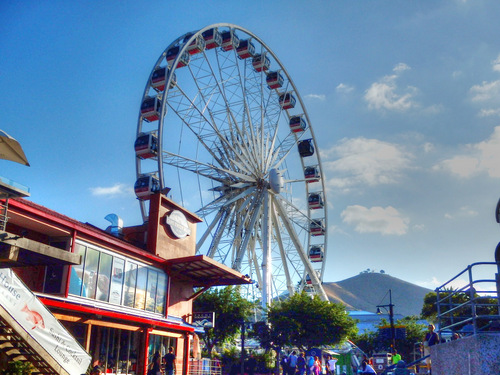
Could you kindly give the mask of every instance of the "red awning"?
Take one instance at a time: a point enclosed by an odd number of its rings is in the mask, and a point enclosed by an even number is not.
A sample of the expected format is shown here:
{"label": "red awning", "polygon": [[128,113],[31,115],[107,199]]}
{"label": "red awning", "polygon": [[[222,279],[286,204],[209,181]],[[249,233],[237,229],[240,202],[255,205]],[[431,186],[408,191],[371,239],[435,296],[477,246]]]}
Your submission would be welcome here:
{"label": "red awning", "polygon": [[168,275],[178,280],[192,282],[194,287],[204,287],[249,284],[253,283],[248,275],[244,275],[204,255],[197,255],[186,257],[173,259],[165,261],[165,265]]}

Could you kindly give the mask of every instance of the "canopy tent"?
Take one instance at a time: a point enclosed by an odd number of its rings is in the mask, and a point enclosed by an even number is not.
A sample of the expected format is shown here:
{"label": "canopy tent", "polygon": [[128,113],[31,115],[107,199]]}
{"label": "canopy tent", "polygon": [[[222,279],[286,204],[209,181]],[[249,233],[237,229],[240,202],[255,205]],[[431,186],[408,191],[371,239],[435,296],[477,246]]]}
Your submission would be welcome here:
{"label": "canopy tent", "polygon": [[11,161],[26,165],[26,166],[30,166],[28,161],[21,146],[17,140],[13,138],[4,131],[0,130],[0,159],[10,160]]}

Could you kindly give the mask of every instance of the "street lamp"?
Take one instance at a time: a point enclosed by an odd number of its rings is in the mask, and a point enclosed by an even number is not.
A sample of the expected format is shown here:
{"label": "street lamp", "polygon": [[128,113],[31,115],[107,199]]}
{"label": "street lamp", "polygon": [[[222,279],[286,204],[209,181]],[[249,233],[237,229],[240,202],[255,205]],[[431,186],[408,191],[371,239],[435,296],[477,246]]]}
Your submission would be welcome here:
{"label": "street lamp", "polygon": [[395,337],[394,316],[394,305],[392,302],[392,292],[390,288],[389,290],[389,304],[387,305],[377,305],[377,314],[381,314],[382,313],[380,309],[380,308],[384,308],[389,314],[390,323],[391,341],[391,353],[394,354],[395,350]]}

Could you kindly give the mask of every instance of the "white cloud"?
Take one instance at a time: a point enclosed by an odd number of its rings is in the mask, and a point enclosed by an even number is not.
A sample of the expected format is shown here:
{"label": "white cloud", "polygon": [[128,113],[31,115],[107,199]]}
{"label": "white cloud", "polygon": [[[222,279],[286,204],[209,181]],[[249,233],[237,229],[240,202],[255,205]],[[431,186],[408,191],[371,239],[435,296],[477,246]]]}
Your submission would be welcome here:
{"label": "white cloud", "polygon": [[397,73],[400,72],[411,69],[407,64],[403,63],[398,63],[393,69],[393,71]]}
{"label": "white cloud", "polygon": [[350,225],[354,225],[356,231],[360,233],[379,233],[383,235],[403,235],[407,233],[408,229],[409,219],[403,216],[394,208],[390,206],[385,208],[381,207],[376,207],[368,208],[357,205],[349,206],[341,213],[342,221]]}
{"label": "white cloud", "polygon": [[486,172],[491,178],[500,178],[500,164],[498,161],[498,152],[500,149],[500,126],[496,126],[493,133],[487,140],[474,144],[466,145],[463,153],[441,162],[433,167],[434,170],[446,170],[453,174],[463,178],[468,178],[480,173]]}
{"label": "white cloud", "polygon": [[493,71],[497,71],[500,72],[500,53],[497,58],[492,62]]}
{"label": "white cloud", "polygon": [[347,190],[352,187],[359,185],[368,185],[372,186],[382,184],[389,184],[397,182],[403,170],[409,168],[413,155],[403,150],[400,146],[374,139],[361,138],[344,139],[338,144],[329,149],[322,152],[323,164],[325,169],[335,173],[331,174],[339,177],[331,179],[327,182],[330,187],[335,187]]}
{"label": "white cloud", "polygon": [[[478,115],[481,117],[496,116],[500,115],[500,80],[490,82],[484,81],[480,84],[475,85],[470,88],[471,101],[487,107],[488,108],[481,108]],[[500,55],[492,62],[492,70],[500,73]]]}
{"label": "white cloud", "polygon": [[109,187],[96,187],[90,188],[92,195],[96,196],[100,196],[115,197],[120,196],[129,195],[133,193],[133,189],[129,186],[125,184],[118,183],[114,185]]}
{"label": "white cloud", "polygon": [[336,87],[336,91],[340,93],[343,93],[347,94],[352,92],[353,90],[354,92],[354,87],[343,83],[341,83]]}
{"label": "white cloud", "polygon": [[499,100],[500,90],[500,80],[489,82],[484,81],[479,85],[475,85],[471,87],[470,91],[472,95],[472,101],[477,102],[489,102],[493,101],[497,102]]}
{"label": "white cloud", "polygon": [[411,69],[410,67],[404,63],[400,63],[395,66],[393,70],[395,74],[383,77],[381,80],[372,84],[365,92],[364,98],[368,103],[368,107],[371,109],[382,110],[405,111],[417,105],[416,104],[413,99],[417,91],[416,88],[409,86],[403,90],[398,89],[396,82],[401,72]]}
{"label": "white cloud", "polygon": [[500,108],[496,108],[498,109],[481,109],[478,115],[480,116],[478,117],[485,117],[496,116],[500,116]]}
{"label": "white cloud", "polygon": [[466,217],[474,217],[478,215],[478,212],[474,210],[467,206],[462,206],[464,207],[460,207],[459,211],[454,214],[447,213],[443,216],[447,219],[453,220],[454,219]]}
{"label": "white cloud", "polygon": [[432,143],[428,142],[426,142],[425,144],[424,142],[423,148],[425,153],[428,153],[434,151],[435,147]]}
{"label": "white cloud", "polygon": [[[446,281],[439,280],[437,277],[433,276],[430,280],[422,281],[415,283],[423,287],[434,290],[437,288],[443,286]],[[467,285],[468,283],[467,281],[463,279],[458,278],[454,280],[447,286],[455,289],[459,289]]]}
{"label": "white cloud", "polygon": [[323,101],[326,100],[326,96],[323,94],[307,94],[309,95],[305,95],[305,98],[317,100]]}

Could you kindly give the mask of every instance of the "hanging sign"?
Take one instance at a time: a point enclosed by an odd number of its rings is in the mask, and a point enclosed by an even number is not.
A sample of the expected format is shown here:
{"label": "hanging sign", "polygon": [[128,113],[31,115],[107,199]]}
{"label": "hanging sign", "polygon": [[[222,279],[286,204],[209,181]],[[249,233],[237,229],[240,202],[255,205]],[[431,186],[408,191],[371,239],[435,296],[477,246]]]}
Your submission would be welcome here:
{"label": "hanging sign", "polygon": [[23,327],[27,334],[40,344],[69,374],[85,374],[92,358],[66,329],[24,284],[11,269],[3,268],[0,271],[0,304],[12,317],[15,321]]}
{"label": "hanging sign", "polygon": [[195,312],[194,314],[193,312],[193,317],[192,324],[196,326],[205,327],[214,327],[215,323],[215,312]]}

